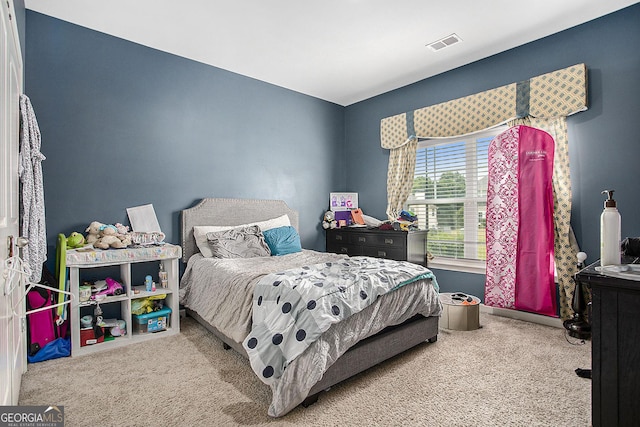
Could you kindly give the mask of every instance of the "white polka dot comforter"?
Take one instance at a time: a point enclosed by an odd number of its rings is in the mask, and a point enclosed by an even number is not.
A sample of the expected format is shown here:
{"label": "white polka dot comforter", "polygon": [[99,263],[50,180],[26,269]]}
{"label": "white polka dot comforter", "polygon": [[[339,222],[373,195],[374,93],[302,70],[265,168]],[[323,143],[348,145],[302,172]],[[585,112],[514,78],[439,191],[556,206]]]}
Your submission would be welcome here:
{"label": "white polka dot comforter", "polygon": [[[282,416],[300,404],[329,367],[345,352],[359,341],[380,331],[387,326],[401,323],[419,313],[425,316],[440,315],[441,309],[436,283],[430,271],[418,265],[406,263],[391,266],[395,261],[361,257],[348,258],[342,255],[304,250],[298,253],[284,256],[229,260],[205,258],[198,254],[190,259],[181,283],[181,303],[198,313],[201,317],[237,343],[245,342],[249,354],[251,336],[252,316],[255,307],[266,306],[276,309],[273,316],[285,319],[286,327],[276,326],[267,314],[261,314],[255,323],[262,323],[261,339],[274,349],[275,358],[263,356],[252,363],[260,378],[269,384],[272,390],[272,401],[268,411],[269,415],[276,417]],[[357,270],[357,263],[365,270],[372,268],[380,261],[384,261],[375,268],[381,267],[369,284]],[[330,269],[338,276],[338,281],[330,284],[323,279]],[[296,285],[294,279],[302,274],[310,277],[306,285]],[[260,288],[274,288],[267,292],[254,292],[261,279],[265,281]],[[312,288],[311,295],[299,292],[299,286]],[[284,279],[276,287],[273,273],[285,273],[276,275]],[[285,341],[293,344],[291,351],[282,351]],[[311,265],[325,266],[313,272]],[[317,285],[319,277],[323,277],[322,286]],[[400,274],[394,277],[393,270],[400,270]],[[304,315],[295,320],[295,313]],[[280,364],[270,361],[278,358]]]}
{"label": "white polka dot comforter", "polygon": [[303,352],[324,332],[331,326],[361,311],[383,295],[415,281],[425,279],[435,280],[433,273],[421,265],[386,259],[358,256],[347,259],[314,264],[267,275],[260,279],[255,288],[253,298],[252,330],[243,343],[254,371],[264,383],[271,385],[281,377],[287,365]]}

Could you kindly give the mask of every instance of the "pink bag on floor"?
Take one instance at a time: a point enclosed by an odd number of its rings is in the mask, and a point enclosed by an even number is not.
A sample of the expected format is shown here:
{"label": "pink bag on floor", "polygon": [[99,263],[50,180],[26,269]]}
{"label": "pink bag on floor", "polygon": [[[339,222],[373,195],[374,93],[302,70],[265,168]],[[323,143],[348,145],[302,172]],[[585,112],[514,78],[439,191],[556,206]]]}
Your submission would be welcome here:
{"label": "pink bag on floor", "polygon": [[[48,343],[56,339],[56,329],[54,319],[54,308],[33,313],[27,315],[28,329],[28,351],[29,355],[33,356]],[[27,297],[27,310],[33,310],[53,305],[53,296],[51,291],[47,289],[36,287],[28,292]]]}

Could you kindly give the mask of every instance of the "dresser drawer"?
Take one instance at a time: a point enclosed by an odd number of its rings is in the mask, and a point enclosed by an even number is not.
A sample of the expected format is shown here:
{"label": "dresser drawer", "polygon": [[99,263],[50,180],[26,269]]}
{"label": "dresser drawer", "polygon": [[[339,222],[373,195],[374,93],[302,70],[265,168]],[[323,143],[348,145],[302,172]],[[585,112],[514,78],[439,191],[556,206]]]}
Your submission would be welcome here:
{"label": "dresser drawer", "polygon": [[340,245],[350,244],[351,233],[345,232],[338,230],[327,230],[326,235],[326,242],[327,246],[335,244]]}
{"label": "dresser drawer", "polygon": [[362,248],[363,250],[363,255],[373,257],[391,259],[401,261],[407,261],[407,253],[405,247],[391,247],[393,246],[383,247],[367,246]]}
{"label": "dresser drawer", "polygon": [[329,252],[341,254],[345,254],[350,256],[354,256],[363,255],[362,246],[353,245],[346,242],[344,243],[339,240],[330,242],[328,240],[326,246],[326,251]]}
{"label": "dresser drawer", "polygon": [[365,237],[367,241],[366,243],[367,245],[380,246],[389,248],[391,247],[402,248],[406,248],[406,240],[407,238],[406,233],[399,234],[401,233],[382,233],[378,234],[371,234]]}
{"label": "dresser drawer", "polygon": [[361,246],[366,246],[370,245],[377,246],[394,246],[401,247],[406,246],[406,235],[400,235],[400,233],[379,233],[351,232],[345,231],[333,230],[327,233],[327,244],[332,243],[345,244]]}

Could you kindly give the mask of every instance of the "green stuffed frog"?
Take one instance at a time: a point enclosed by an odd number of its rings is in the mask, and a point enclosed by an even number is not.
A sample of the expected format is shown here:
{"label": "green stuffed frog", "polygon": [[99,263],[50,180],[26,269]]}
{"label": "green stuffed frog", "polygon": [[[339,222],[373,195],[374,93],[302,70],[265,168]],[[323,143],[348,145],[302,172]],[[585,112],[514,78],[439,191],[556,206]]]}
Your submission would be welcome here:
{"label": "green stuffed frog", "polygon": [[78,248],[83,247],[85,243],[85,239],[83,235],[77,232],[72,232],[66,239],[66,245],[68,249],[74,249]]}

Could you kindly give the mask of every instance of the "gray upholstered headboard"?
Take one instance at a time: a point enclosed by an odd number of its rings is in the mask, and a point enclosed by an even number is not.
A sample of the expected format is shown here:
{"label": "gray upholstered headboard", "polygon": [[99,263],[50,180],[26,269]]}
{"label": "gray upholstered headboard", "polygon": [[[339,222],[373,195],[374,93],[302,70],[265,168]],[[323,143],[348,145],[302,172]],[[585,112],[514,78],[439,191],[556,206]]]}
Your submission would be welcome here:
{"label": "gray upholstered headboard", "polygon": [[271,219],[286,214],[288,215],[292,226],[298,230],[298,213],[287,206],[285,202],[281,200],[239,199],[215,198],[204,198],[195,206],[181,211],[181,240],[183,256],[182,260],[186,263],[192,255],[199,252],[194,239],[193,226],[228,226],[239,225]]}

